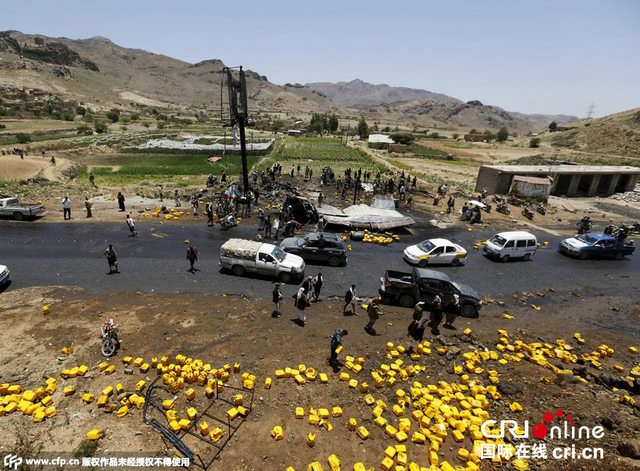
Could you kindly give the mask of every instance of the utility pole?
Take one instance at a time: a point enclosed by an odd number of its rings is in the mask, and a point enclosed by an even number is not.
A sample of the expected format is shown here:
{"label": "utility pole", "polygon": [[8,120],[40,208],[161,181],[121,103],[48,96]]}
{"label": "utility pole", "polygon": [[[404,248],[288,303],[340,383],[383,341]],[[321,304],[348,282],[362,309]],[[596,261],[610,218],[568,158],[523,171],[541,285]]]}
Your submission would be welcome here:
{"label": "utility pole", "polygon": [[248,206],[250,209],[250,199],[247,155],[245,129],[245,124],[248,117],[248,107],[247,102],[246,79],[242,66],[237,67],[239,72],[237,81],[233,76],[231,68],[225,67],[222,73],[226,73],[229,96],[229,126],[237,125],[240,132],[240,140],[242,164],[243,186],[243,191]]}
{"label": "utility pole", "polygon": [[587,115],[586,119],[592,119],[595,106],[595,102],[591,102],[593,103],[589,106],[587,113]]}

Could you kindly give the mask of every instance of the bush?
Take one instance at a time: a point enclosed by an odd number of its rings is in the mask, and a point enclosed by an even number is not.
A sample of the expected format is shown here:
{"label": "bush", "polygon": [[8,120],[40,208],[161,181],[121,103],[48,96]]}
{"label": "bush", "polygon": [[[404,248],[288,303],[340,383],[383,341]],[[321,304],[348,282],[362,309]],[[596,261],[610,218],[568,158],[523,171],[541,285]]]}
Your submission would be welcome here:
{"label": "bush", "polygon": [[81,134],[79,135],[86,134],[91,134],[91,128],[86,124],[81,124],[77,129],[77,134]]}
{"label": "bush", "polygon": [[62,114],[62,119],[65,121],[74,121],[74,114],[70,112],[66,112]]}
{"label": "bush", "polygon": [[25,144],[32,141],[30,140],[32,140],[30,135],[26,133],[17,133],[15,136],[17,140],[17,142],[21,144]]}
{"label": "bush", "polygon": [[497,138],[499,142],[505,142],[508,138],[508,131],[506,127],[501,127],[497,134]]}
{"label": "bush", "polygon": [[94,128],[97,133],[100,134],[104,133],[108,131],[108,124],[104,121],[96,121],[94,124]]}
{"label": "bush", "polygon": [[541,139],[536,137],[535,137],[531,139],[529,145],[532,148],[538,148],[541,142]]}
{"label": "bush", "polygon": [[76,108],[76,114],[83,116],[85,116],[87,111],[86,108],[82,107],[83,106],[79,106],[77,107]]}
{"label": "bush", "polygon": [[120,118],[120,114],[117,110],[113,109],[107,113],[107,117],[112,123],[116,123],[118,122]]}
{"label": "bush", "polygon": [[5,125],[1,124],[0,125],[0,129],[4,129],[7,127]]}
{"label": "bush", "polygon": [[453,139],[456,140],[458,139],[459,135],[458,133],[453,133],[452,136]]}
{"label": "bush", "polygon": [[357,126],[357,133],[361,139],[365,139],[367,138],[369,134],[368,125],[365,119],[364,118],[360,118],[360,119]]}
{"label": "bush", "polygon": [[439,139],[443,137],[444,136],[440,136],[438,132],[433,132],[427,136],[428,138],[435,139]]}
{"label": "bush", "polygon": [[138,121],[140,117],[140,114],[138,113],[132,113],[130,117],[131,121]]}

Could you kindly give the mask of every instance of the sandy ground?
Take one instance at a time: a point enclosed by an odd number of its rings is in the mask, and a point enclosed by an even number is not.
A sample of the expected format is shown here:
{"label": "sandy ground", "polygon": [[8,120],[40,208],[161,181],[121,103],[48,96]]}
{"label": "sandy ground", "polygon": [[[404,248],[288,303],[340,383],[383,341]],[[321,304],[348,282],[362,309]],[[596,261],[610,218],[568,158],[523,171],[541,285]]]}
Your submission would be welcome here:
{"label": "sandy ground", "polygon": [[[465,364],[461,354],[487,349],[495,351],[498,340],[496,329],[508,330],[511,345],[517,340],[554,344],[561,339],[571,345],[575,354],[589,353],[603,343],[616,349],[612,357],[601,359],[602,369],[549,358],[550,363],[579,372],[588,382],[556,380],[557,384],[545,384],[540,378],[557,378],[551,371],[526,361],[481,362],[482,369],[468,375],[486,385],[488,370],[497,370],[502,398],[491,402],[487,410],[491,418],[541,421],[542,413],[559,409],[571,414],[579,425],[597,426],[605,416],[616,419],[615,430],[606,430],[603,440],[577,441],[576,447],[595,446],[604,448],[605,461],[529,460],[533,470],[628,470],[638,463],[617,456],[616,445],[637,433],[639,410],[615,400],[624,394],[597,384],[593,378],[603,373],[619,376],[612,366],[619,364],[626,372],[639,360],[627,348],[637,344],[640,306],[629,296],[602,293],[550,292],[514,294],[514,298],[488,301],[479,319],[457,319],[458,331],[443,330],[439,339],[429,334],[424,338],[432,343],[432,353],[413,360],[402,353],[403,365],[424,366],[425,370],[393,385],[376,388],[370,374],[393,361],[386,349],[387,342],[409,347],[406,331],[411,311],[385,306],[383,318],[377,323],[378,337],[363,333],[366,315],[343,317],[341,301],[325,299],[307,309],[308,325],[304,329],[290,322],[294,315],[290,299],[284,300],[281,319],[271,318],[271,302],[222,296],[115,294],[106,296],[71,288],[55,287],[9,291],[0,296],[0,313],[4,321],[4,341],[0,356],[1,382],[23,385],[23,389],[36,389],[49,377],[58,378],[58,390],[52,395],[58,414],[38,424],[20,411],[0,418],[4,433],[0,441],[0,451],[10,449],[19,433],[44,446],[44,451],[75,451],[88,431],[97,427],[106,431],[94,456],[142,451],[144,456],[169,456],[174,452],[143,420],[141,410],[133,409],[122,419],[80,399],[86,391],[98,396],[104,388],[122,383],[126,394],[112,395],[111,403],[134,392],[134,386],[143,379],[148,386],[157,376],[154,368],[145,373],[134,367],[132,375],[125,375],[124,356],[141,357],[147,362],[166,355],[173,361],[178,353],[210,364],[215,368],[240,363],[227,385],[242,388],[240,374],[249,373],[257,376],[251,412],[210,469],[306,469],[307,464],[319,460],[326,470],[327,457],[335,452],[347,470],[357,461],[378,470],[385,448],[398,444],[373,423],[372,406],[364,404],[364,395],[339,379],[338,372],[348,372],[360,384],[368,381],[371,394],[390,407],[383,415],[396,428],[401,417],[409,417],[412,405],[398,418],[391,411],[400,389],[409,393],[412,384],[461,383],[453,367]],[[122,349],[110,362],[117,370],[111,375],[99,371],[99,330],[106,312],[114,312],[121,329]],[[334,372],[327,364],[329,337],[336,327],[349,329],[343,354],[365,359],[359,375],[344,368]],[[275,379],[275,370],[302,364],[328,375],[327,385],[314,380],[298,386],[292,379]],[[343,417],[329,419],[332,431],[307,423],[308,407],[323,408],[342,407]],[[182,418],[190,406],[202,412],[212,401],[205,399],[203,386],[189,384],[197,393],[192,403],[186,400],[184,391],[178,392],[175,409]],[[454,456],[461,445],[470,449],[469,437],[457,444],[449,435],[437,455],[455,466],[463,463]],[[409,460],[428,467],[427,446],[406,441]],[[213,456],[213,448],[191,436],[184,440],[207,460]],[[366,441],[347,429],[348,418],[354,418],[371,433]],[[84,377],[63,379],[60,371],[84,364],[90,368]],[[252,393],[227,389],[220,396],[231,401],[240,392],[247,406]],[[216,401],[209,411],[222,418],[231,405]],[[284,428],[284,440],[274,441],[269,433],[276,424]],[[571,446],[572,441],[545,438],[547,446]],[[507,404],[516,401],[524,407],[523,413],[511,413]],[[305,444],[309,432],[318,434],[313,449]],[[293,416],[296,406],[305,409],[305,418],[299,421]],[[76,394],[64,396],[63,387],[75,384]],[[572,337],[578,331],[586,343],[580,346]],[[72,344],[75,352],[65,356],[60,350]],[[270,390],[263,387],[266,377],[274,379]],[[51,313],[43,316],[41,306],[50,305]],[[418,431],[418,424],[411,418],[411,432]],[[461,332],[467,327],[474,331],[469,337]],[[506,311],[515,318],[508,320],[501,317]],[[533,303],[542,307],[539,313],[530,307]],[[172,394],[164,393],[155,397],[172,398]],[[485,461],[482,470],[492,469]]]}

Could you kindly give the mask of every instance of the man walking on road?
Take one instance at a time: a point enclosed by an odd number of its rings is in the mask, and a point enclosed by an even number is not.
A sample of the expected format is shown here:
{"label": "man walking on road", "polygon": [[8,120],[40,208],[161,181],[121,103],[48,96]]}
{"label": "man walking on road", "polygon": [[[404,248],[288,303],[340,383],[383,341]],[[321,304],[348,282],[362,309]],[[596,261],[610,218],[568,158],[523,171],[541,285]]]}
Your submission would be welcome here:
{"label": "man walking on road", "polygon": [[163,192],[164,188],[162,184],[160,184],[158,185],[159,197],[160,198],[159,201],[162,202],[163,202]]}
{"label": "man walking on road", "polygon": [[92,204],[89,200],[87,196],[85,199],[85,203],[86,211],[87,213],[86,218],[91,218],[92,216]]}
{"label": "man walking on road", "polygon": [[356,309],[357,298],[356,293],[356,285],[352,284],[348,291],[346,292],[345,299],[345,304],[343,308],[343,315],[346,315],[347,311],[346,310],[348,306],[351,306],[351,310],[352,314],[358,316]]}
{"label": "man walking on road", "polygon": [[339,347],[343,345],[342,340],[343,337],[348,335],[348,331],[345,329],[338,328],[334,333],[331,338],[331,342],[330,346],[331,350],[329,363],[333,366],[338,366],[339,364],[338,359],[337,361],[338,352],[336,351]]}
{"label": "man walking on road", "polygon": [[179,193],[179,191],[177,188],[174,193],[175,202],[175,206],[178,207],[182,206],[181,205]]}
{"label": "man walking on road", "polygon": [[207,223],[207,227],[211,226],[212,228],[214,225],[214,215],[213,206],[212,202],[207,202],[206,207],[206,212],[208,220]]}
{"label": "man walking on road", "polygon": [[318,303],[321,290],[322,289],[324,280],[323,279],[322,273],[318,273],[318,275],[317,276],[313,278],[312,282],[313,288],[313,296],[316,302]]}
{"label": "man walking on road", "polygon": [[137,231],[135,231],[135,225],[134,221],[129,214],[126,218],[126,223],[132,235],[132,237],[135,237],[137,235]]}
{"label": "man walking on road", "polygon": [[274,304],[274,310],[272,313],[272,317],[277,318],[281,317],[280,309],[281,303],[283,296],[280,290],[280,283],[276,281],[272,295],[272,300]]}
{"label": "man walking on road", "polygon": [[377,297],[372,299],[367,308],[367,313],[369,317],[369,322],[364,328],[365,332],[371,335],[376,335],[376,332],[374,328],[374,324],[379,318],[381,314],[379,307],[381,299]]}
{"label": "man walking on road", "polygon": [[109,267],[109,274],[112,274],[114,271],[113,269],[115,268],[115,273],[120,273],[119,271],[117,259],[117,254],[112,244],[109,244],[105,252],[105,255],[107,259]]}
{"label": "man walking on road", "polygon": [[69,198],[66,195],[62,203],[63,207],[63,216],[64,220],[71,219],[72,219],[71,214],[71,209],[70,205],[71,205]]}
{"label": "man walking on road", "polygon": [[194,273],[196,269],[194,267],[195,262],[199,259],[198,258],[199,253],[196,247],[191,244],[190,244],[188,249],[187,252],[187,259],[190,263],[190,267],[189,272]]}

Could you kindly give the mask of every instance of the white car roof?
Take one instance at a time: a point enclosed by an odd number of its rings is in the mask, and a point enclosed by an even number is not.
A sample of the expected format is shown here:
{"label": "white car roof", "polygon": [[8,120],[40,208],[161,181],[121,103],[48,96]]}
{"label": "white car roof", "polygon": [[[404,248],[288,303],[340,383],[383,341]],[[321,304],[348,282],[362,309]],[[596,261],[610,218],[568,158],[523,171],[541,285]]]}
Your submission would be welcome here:
{"label": "white car roof", "polygon": [[452,242],[446,239],[438,238],[434,238],[436,239],[429,239],[429,241],[437,247],[441,246],[450,245],[457,245]]}
{"label": "white car roof", "polygon": [[497,235],[506,239],[509,239],[517,237],[528,238],[532,238],[536,239],[534,235],[528,232],[524,231],[509,231],[507,232],[502,232],[495,235]]}

